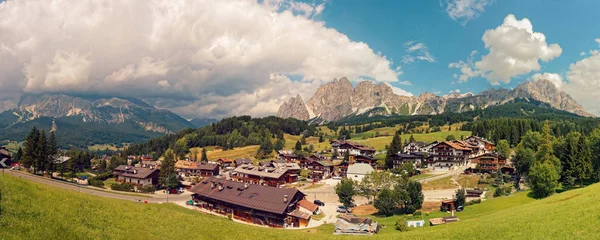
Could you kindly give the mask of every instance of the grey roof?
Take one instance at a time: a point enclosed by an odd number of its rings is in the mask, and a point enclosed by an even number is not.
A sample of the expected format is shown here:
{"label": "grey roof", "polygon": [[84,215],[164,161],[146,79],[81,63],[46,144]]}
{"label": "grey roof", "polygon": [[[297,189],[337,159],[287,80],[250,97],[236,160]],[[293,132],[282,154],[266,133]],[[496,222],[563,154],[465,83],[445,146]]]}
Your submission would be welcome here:
{"label": "grey roof", "polygon": [[135,167],[126,165],[121,165],[114,169],[113,175],[117,175],[127,177],[140,179],[144,179],[148,178],[151,174],[159,170],[155,168],[153,168]]}
{"label": "grey roof", "polygon": [[349,165],[347,170],[347,174],[367,174],[375,170],[373,168],[370,164],[364,163],[356,163],[351,165]]}
{"label": "grey roof", "polygon": [[271,178],[278,179],[289,170],[301,170],[297,163],[271,163],[276,167],[265,167],[257,166],[246,164],[241,165],[237,167],[232,171],[235,173],[241,173],[251,175]]}

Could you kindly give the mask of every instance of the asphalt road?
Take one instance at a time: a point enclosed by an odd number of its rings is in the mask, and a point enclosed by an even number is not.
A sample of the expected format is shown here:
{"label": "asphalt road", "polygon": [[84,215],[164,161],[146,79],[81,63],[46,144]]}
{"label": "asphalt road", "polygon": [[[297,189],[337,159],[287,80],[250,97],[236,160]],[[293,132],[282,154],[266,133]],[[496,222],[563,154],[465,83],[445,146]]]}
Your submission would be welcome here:
{"label": "asphalt road", "polygon": [[[5,169],[5,174],[9,174],[21,178],[55,187],[57,187],[74,191],[103,197],[138,202],[142,202],[146,201],[149,203],[167,203],[167,195],[162,194],[158,195],[150,195],[136,194],[136,196],[110,192],[105,190],[97,190],[92,187],[84,186],[79,186],[76,184],[63,182],[42,177],[19,171]],[[191,193],[186,192],[181,194],[173,194],[168,196],[168,201],[171,202],[191,200]]]}

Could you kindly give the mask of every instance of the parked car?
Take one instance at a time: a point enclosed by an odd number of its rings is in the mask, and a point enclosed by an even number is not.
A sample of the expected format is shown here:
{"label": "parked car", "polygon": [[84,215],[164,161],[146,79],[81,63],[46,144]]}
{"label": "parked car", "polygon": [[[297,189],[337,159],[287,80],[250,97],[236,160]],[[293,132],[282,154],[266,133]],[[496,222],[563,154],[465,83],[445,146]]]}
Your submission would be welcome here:
{"label": "parked car", "polygon": [[320,200],[314,200],[314,204],[321,206],[324,206],[326,204]]}
{"label": "parked car", "polygon": [[350,212],[349,209],[344,206],[338,206],[336,212],[341,213],[345,213]]}
{"label": "parked car", "polygon": [[340,180],[343,178],[339,176],[335,176],[333,177],[332,178],[332,179],[336,180]]}

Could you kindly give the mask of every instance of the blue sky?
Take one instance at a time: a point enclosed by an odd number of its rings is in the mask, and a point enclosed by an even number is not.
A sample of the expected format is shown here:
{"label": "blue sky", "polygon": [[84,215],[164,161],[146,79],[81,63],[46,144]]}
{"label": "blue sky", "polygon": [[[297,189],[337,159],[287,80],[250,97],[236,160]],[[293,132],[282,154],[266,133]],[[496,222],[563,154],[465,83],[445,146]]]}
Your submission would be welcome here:
{"label": "blue sky", "polygon": [[[507,15],[514,14],[518,20],[527,18],[531,21],[534,31],[544,33],[547,43],[558,43],[563,50],[560,56],[547,62],[541,62],[541,71],[534,71],[514,77],[509,84],[501,84],[500,87],[511,88],[538,72],[551,72],[563,75],[569,70],[569,65],[582,58],[579,53],[598,47],[594,39],[600,38],[600,22],[597,18],[597,11],[600,7],[600,1],[550,1],[534,0],[524,1],[510,0],[494,1],[485,7],[485,11],[465,24],[463,20],[452,20],[446,10],[446,4],[435,0],[423,1],[377,1],[377,5],[370,1],[348,0],[334,1],[328,3],[319,19],[325,22],[328,27],[334,28],[354,40],[365,42],[375,51],[380,52],[402,68],[403,73],[400,77],[400,81],[409,81],[413,84],[409,86],[391,83],[416,95],[426,91],[434,92],[439,91],[442,95],[459,88],[462,92],[478,92],[494,86],[481,77],[475,77],[464,83],[458,83],[453,76],[459,70],[447,67],[449,63],[466,59],[472,50],[476,50],[480,53],[488,53],[481,38],[485,31],[500,26]],[[405,54],[404,42],[415,41],[424,43],[435,58],[435,62],[420,61],[404,65],[401,60]],[[481,55],[476,55],[476,61]]]}

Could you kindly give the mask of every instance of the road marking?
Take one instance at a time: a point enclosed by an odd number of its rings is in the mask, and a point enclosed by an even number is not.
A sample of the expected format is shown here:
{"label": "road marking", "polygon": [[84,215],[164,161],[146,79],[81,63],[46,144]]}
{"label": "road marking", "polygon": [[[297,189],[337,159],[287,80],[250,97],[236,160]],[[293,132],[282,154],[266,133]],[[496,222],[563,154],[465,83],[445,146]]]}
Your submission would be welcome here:
{"label": "road marking", "polygon": [[2,158],[4,159],[0,160],[0,165],[5,168],[9,168],[8,167],[4,162],[9,159],[5,158]]}

